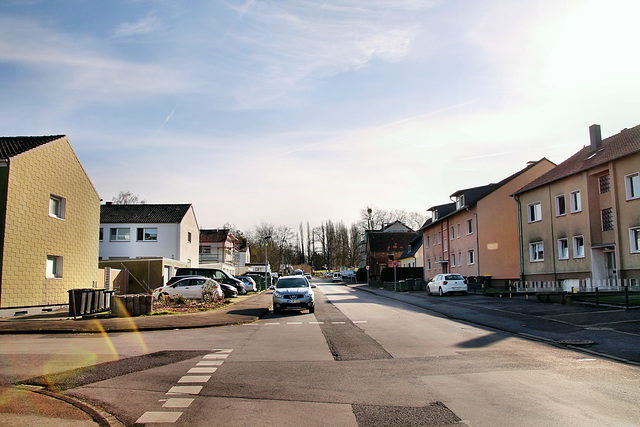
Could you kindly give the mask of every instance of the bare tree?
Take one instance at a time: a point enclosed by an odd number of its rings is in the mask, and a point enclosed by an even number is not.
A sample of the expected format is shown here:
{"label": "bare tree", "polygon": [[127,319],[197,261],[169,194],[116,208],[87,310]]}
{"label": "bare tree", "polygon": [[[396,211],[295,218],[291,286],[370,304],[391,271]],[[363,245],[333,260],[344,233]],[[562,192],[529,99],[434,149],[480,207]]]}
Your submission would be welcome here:
{"label": "bare tree", "polygon": [[138,195],[133,194],[131,191],[127,190],[128,191],[120,191],[118,195],[112,198],[112,204],[144,204],[145,200],[140,199]]}

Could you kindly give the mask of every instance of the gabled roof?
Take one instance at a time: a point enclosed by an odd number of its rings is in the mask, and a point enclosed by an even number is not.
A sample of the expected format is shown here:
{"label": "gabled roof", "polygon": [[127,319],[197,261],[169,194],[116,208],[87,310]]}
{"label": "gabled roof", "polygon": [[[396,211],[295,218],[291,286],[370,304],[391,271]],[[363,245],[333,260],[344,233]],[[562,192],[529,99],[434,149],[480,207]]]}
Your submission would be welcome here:
{"label": "gabled roof", "polygon": [[416,232],[371,232],[368,237],[369,247],[371,252],[403,252],[408,243],[416,237]]}
{"label": "gabled roof", "polygon": [[415,256],[415,255],[419,250],[422,246],[423,242],[423,234],[419,233],[406,247],[399,259],[403,259]]}
{"label": "gabled roof", "polygon": [[108,203],[101,206],[100,223],[180,223],[192,205],[188,204],[116,204]]}
{"label": "gabled roof", "polygon": [[392,227],[396,225],[399,225],[406,229],[407,232],[411,232],[415,231],[413,230],[405,224],[402,222],[398,220],[394,221],[394,222],[383,225],[382,230],[380,231],[385,231]]}
{"label": "gabled roof", "polygon": [[602,140],[602,147],[595,152],[590,145],[583,148],[572,156],[557,166],[514,193],[515,194],[520,194],[524,192],[562,179],[632,154],[640,152],[640,125],[629,129],[625,129],[617,134]]}
{"label": "gabled roof", "polygon": [[8,159],[58,139],[65,137],[65,135],[51,135],[49,136],[28,136],[6,137],[0,137],[0,159]]}
{"label": "gabled roof", "polygon": [[230,229],[204,229],[200,231],[200,243],[217,243],[226,241],[229,237],[232,239],[237,240],[234,236],[230,234]]}

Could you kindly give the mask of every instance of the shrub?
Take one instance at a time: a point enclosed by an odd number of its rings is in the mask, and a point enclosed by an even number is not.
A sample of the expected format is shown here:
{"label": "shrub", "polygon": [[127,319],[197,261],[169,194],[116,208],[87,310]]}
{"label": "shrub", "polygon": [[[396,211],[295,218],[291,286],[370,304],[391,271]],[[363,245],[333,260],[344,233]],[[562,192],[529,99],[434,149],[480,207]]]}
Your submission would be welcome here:
{"label": "shrub", "polygon": [[187,303],[187,299],[181,295],[179,293],[174,300],[175,304],[179,304],[180,305],[185,304]]}

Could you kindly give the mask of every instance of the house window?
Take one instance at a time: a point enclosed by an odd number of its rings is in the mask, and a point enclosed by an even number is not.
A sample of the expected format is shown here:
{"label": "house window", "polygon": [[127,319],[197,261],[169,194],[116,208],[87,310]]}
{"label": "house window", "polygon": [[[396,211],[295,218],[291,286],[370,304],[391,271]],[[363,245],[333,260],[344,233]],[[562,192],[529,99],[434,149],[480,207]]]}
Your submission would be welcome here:
{"label": "house window", "polygon": [[528,221],[529,223],[541,221],[542,219],[541,207],[541,203],[540,202],[536,202],[528,205]]}
{"label": "house window", "polygon": [[474,250],[468,250],[467,253],[467,264],[469,265],[473,265],[475,262],[475,255]]}
{"label": "house window", "polygon": [[437,243],[440,244],[442,243],[442,237],[441,232],[438,232],[437,235]]}
{"label": "house window", "polygon": [[99,241],[103,241],[104,239],[104,229],[101,227],[99,230]]}
{"label": "house window", "polygon": [[573,239],[573,244],[574,258],[585,258],[584,240],[583,236],[574,236]]}
{"label": "house window", "polygon": [[46,264],[46,278],[62,278],[62,257],[58,256],[51,255],[47,255]]}
{"label": "house window", "polygon": [[130,239],[130,229],[128,228],[111,228],[110,231],[110,241],[129,241]]}
{"label": "house window", "polygon": [[640,253],[640,227],[629,228],[630,241],[630,245],[631,253]]}
{"label": "house window", "polygon": [[137,240],[140,241],[157,241],[157,228],[137,228]]}
{"label": "house window", "polygon": [[454,254],[452,254],[452,257],[451,266],[454,267],[456,266],[456,255]]}
{"label": "house window", "polygon": [[63,219],[65,218],[65,199],[61,197],[53,195],[50,195],[49,212],[49,216],[56,218]]}
{"label": "house window", "polygon": [[635,173],[625,176],[626,200],[636,199],[640,198],[640,173]]}
{"label": "house window", "polygon": [[569,259],[569,254],[568,239],[564,238],[560,239],[558,239],[558,258],[562,260],[565,259]]}
{"label": "house window", "polygon": [[530,243],[530,262],[539,262],[544,261],[544,247],[543,242],[533,242],[535,243]]}
{"label": "house window", "polygon": [[451,227],[450,232],[450,240],[454,240],[455,236],[455,231],[454,227]]}
{"label": "house window", "polygon": [[427,259],[427,270],[431,270],[431,259]]}
{"label": "house window", "polygon": [[606,208],[601,211],[602,229],[604,231],[610,231],[614,229],[613,213],[612,208]]}
{"label": "house window", "polygon": [[474,220],[470,219],[466,221],[467,229],[467,235],[473,234],[473,221]]}
{"label": "house window", "polygon": [[458,223],[457,226],[457,235],[459,239],[461,235],[461,224]]}
{"label": "house window", "polygon": [[463,208],[465,205],[465,199],[463,194],[456,199],[456,210]]}
{"label": "house window", "polygon": [[579,212],[582,211],[581,198],[581,194],[579,190],[570,193],[571,211],[573,213]]}
{"label": "house window", "polygon": [[604,194],[610,192],[610,177],[608,174],[598,178],[599,182],[599,190],[600,194]]}
{"label": "house window", "polygon": [[458,255],[458,265],[461,266],[463,265],[462,254],[459,250]]}
{"label": "house window", "polygon": [[192,233],[190,232],[188,232],[188,243],[191,243],[192,241]]}
{"label": "house window", "polygon": [[566,215],[566,206],[565,197],[563,193],[562,195],[556,196],[556,216],[562,216]]}
{"label": "house window", "polygon": [[426,238],[425,247],[428,248],[430,247],[430,236],[426,236]]}

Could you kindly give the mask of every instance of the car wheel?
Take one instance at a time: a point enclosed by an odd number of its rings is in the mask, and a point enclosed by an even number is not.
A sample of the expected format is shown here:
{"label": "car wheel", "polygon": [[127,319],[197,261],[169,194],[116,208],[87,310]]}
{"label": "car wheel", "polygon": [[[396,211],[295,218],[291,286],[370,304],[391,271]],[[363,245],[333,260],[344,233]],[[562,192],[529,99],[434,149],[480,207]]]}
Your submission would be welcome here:
{"label": "car wheel", "polygon": [[273,314],[279,314],[280,312],[280,310],[274,306],[273,309]]}
{"label": "car wheel", "polygon": [[309,309],[309,313],[312,314],[315,312],[315,306],[314,306],[310,308]]}
{"label": "car wheel", "polygon": [[429,286],[427,286],[427,295],[431,296],[432,294],[432,293]]}
{"label": "car wheel", "polygon": [[440,286],[438,293],[440,297],[441,295],[441,297],[444,296],[444,293],[441,287]]}

